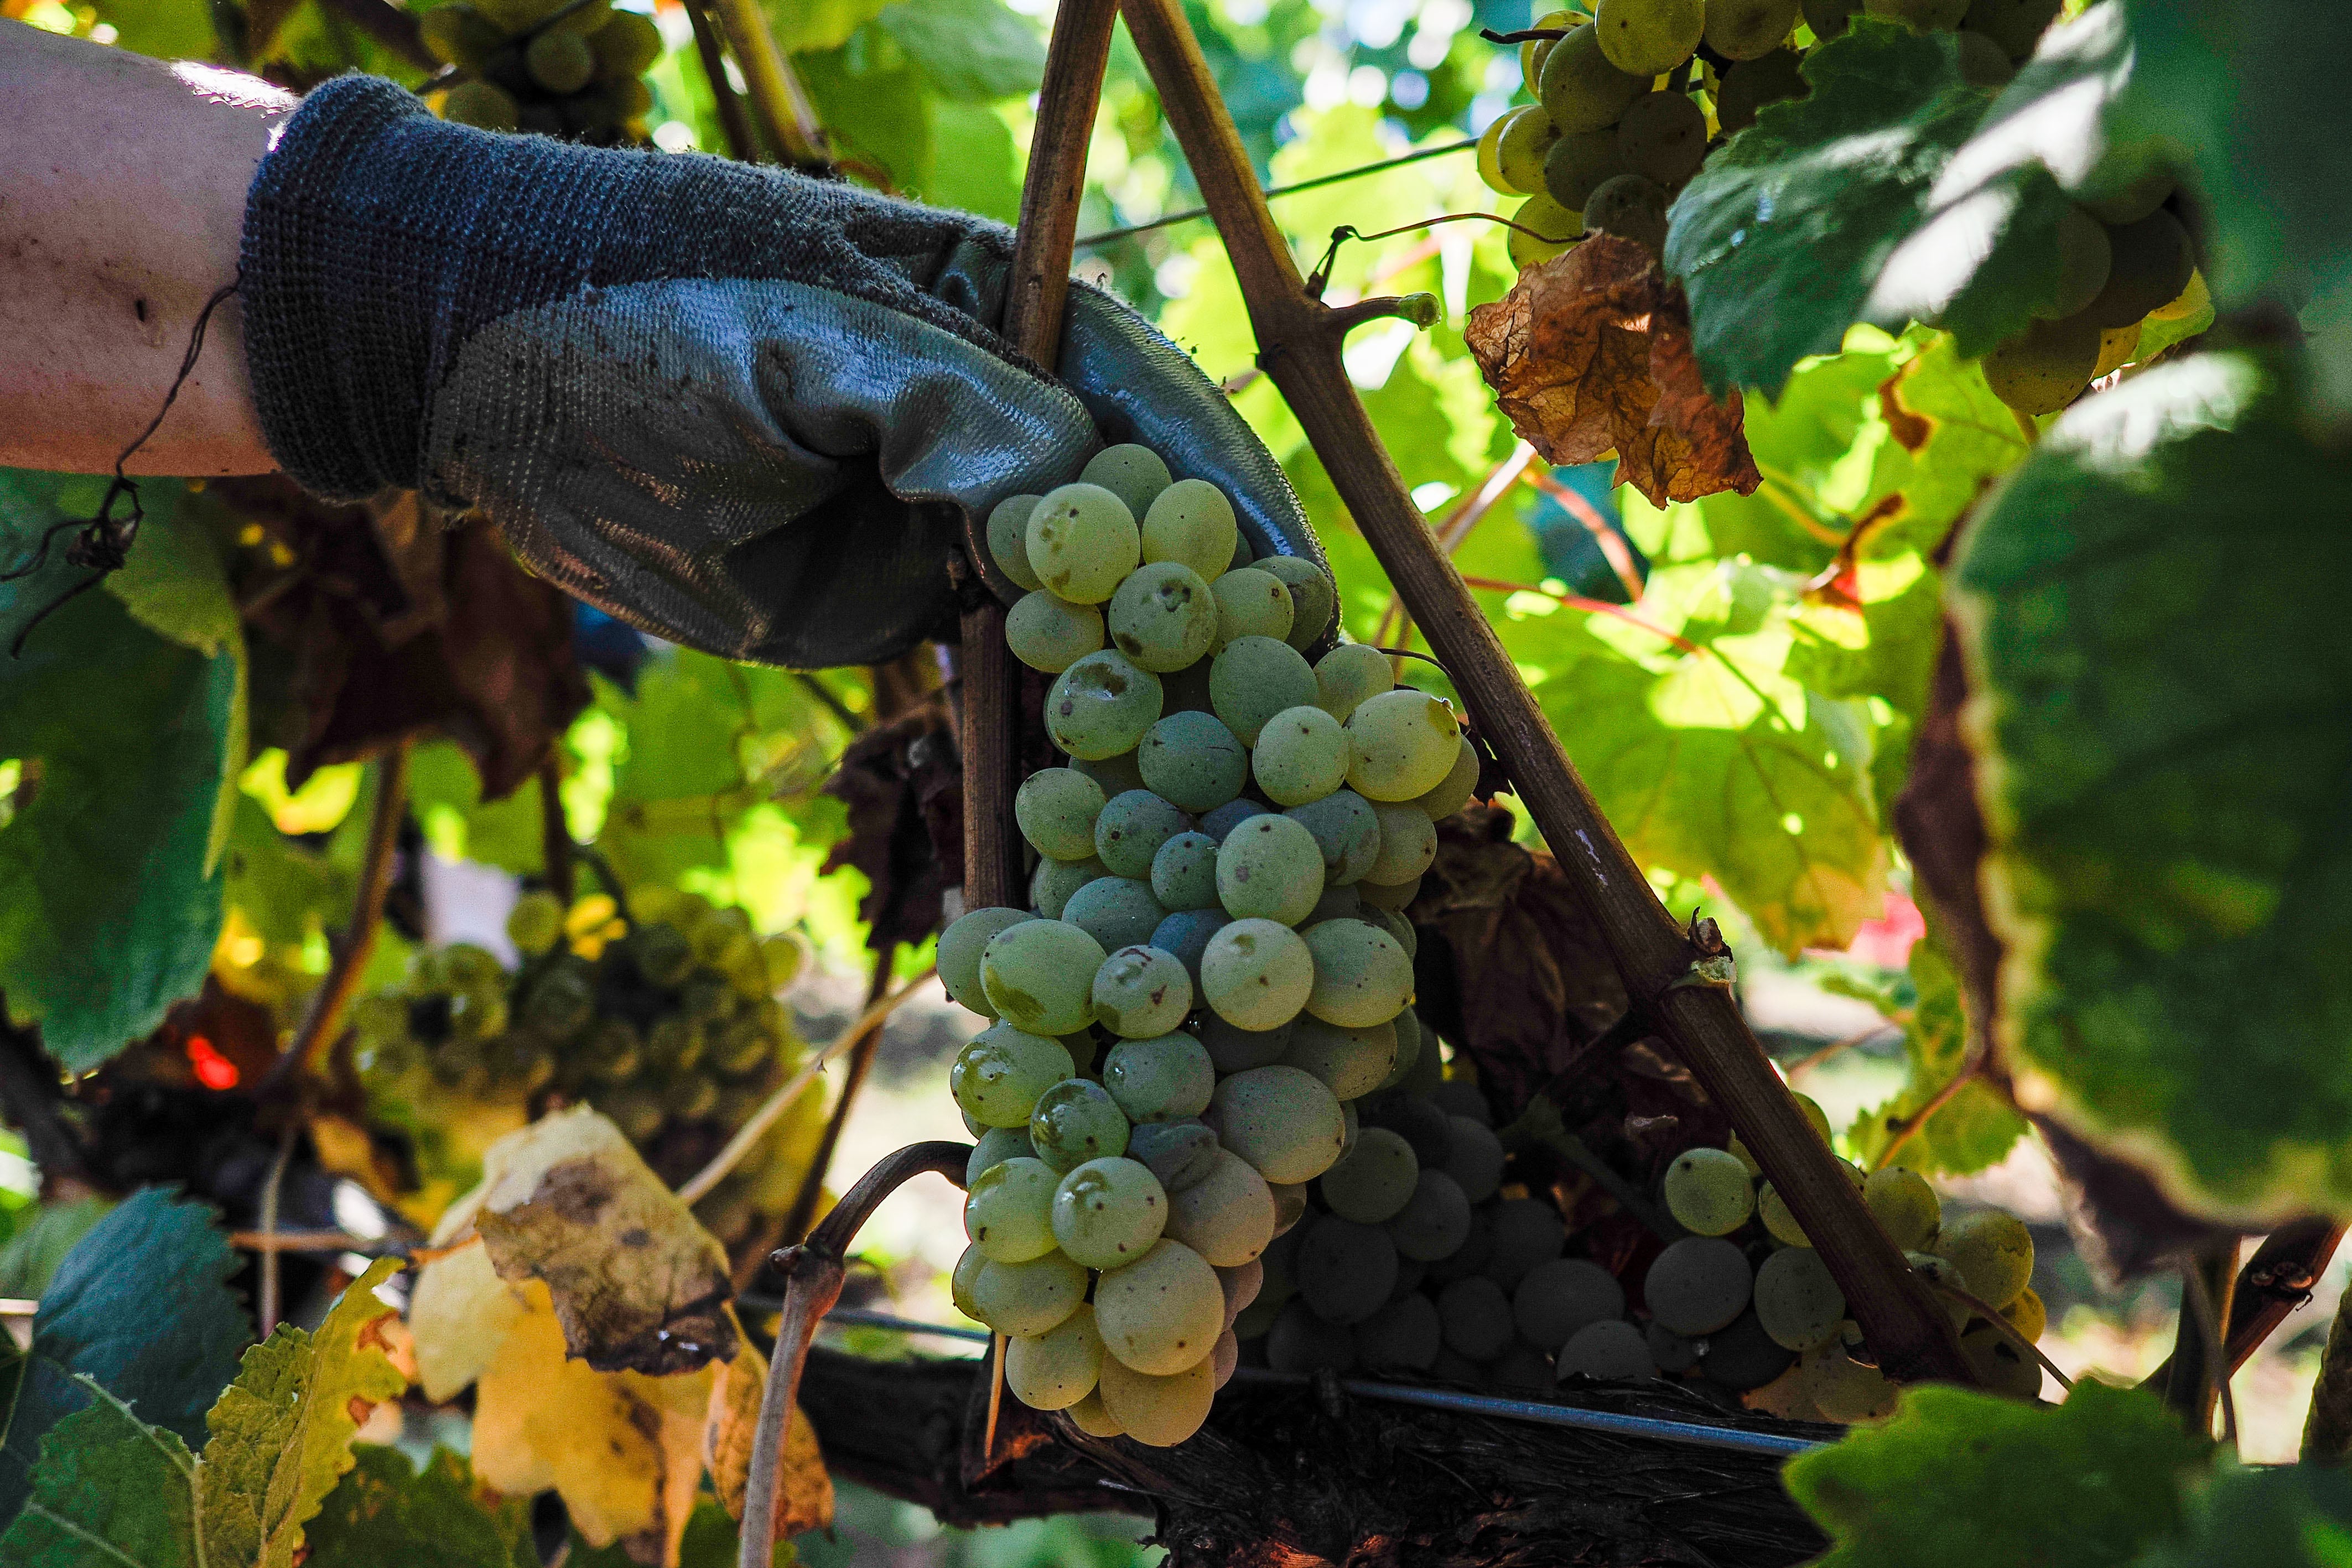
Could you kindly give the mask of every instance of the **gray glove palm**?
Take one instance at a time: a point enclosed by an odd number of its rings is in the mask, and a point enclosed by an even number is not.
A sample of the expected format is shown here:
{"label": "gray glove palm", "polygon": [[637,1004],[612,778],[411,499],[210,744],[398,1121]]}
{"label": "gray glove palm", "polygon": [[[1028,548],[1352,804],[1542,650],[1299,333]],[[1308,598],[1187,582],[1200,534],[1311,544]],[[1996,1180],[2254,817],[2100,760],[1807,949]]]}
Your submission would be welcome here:
{"label": "gray glove palm", "polygon": [[1068,481],[1104,439],[1139,441],[1230,494],[1254,553],[1321,554],[1277,464],[1190,359],[1111,296],[1074,286],[1058,375],[1048,375],[998,336],[1012,236],[982,220],[718,159],[602,151],[445,124],[392,83],[346,77],[313,91],[260,168],[248,201],[242,266],[248,361],[266,433],[282,466],[310,490],[338,499],[414,486],[442,506],[487,513],[531,566],[570,592],[657,635],[730,657],[804,667],[880,660],[950,629],[957,599],[949,569],[966,526],[1005,496]]}

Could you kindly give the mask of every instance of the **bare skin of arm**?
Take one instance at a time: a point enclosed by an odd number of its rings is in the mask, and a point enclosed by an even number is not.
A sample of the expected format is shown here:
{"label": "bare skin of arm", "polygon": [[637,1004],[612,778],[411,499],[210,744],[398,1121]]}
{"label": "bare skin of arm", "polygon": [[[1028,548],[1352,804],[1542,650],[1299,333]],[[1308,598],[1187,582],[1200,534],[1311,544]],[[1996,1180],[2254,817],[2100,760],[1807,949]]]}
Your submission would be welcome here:
{"label": "bare skin of arm", "polygon": [[[296,100],[268,83],[201,65],[167,63],[2,20],[0,26],[0,466],[105,473],[161,408],[205,301],[236,276],[246,193],[256,167]],[[273,470],[247,384],[240,310],[233,296],[213,312],[200,359],[161,426],[127,465],[128,472],[205,477]]]}

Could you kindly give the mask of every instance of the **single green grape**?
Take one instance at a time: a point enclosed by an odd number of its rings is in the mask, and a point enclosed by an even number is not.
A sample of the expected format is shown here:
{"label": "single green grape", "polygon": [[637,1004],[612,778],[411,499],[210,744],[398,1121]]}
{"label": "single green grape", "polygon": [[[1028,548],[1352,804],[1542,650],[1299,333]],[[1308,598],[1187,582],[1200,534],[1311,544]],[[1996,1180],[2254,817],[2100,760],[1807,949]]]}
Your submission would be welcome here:
{"label": "single green grape", "polygon": [[1057,920],[1040,920],[1009,926],[986,942],[979,969],[985,994],[1006,1025],[1034,1035],[1055,1036],[1073,1033],[1092,1021],[1091,984],[1106,955],[1103,946],[1078,925]]}
{"label": "single green grape", "polygon": [[1219,847],[1216,881],[1223,908],[1237,920],[1267,920],[1292,926],[1310,913],[1322,890],[1324,879],[1323,856],[1313,834],[1301,824],[1285,816],[1261,814],[1243,822]]}
{"label": "single green grape", "polygon": [[419,39],[432,55],[445,64],[478,70],[506,44],[506,33],[468,4],[441,5],[418,17]]}
{"label": "single green grape", "polygon": [[2160,208],[2132,223],[2109,226],[2111,265],[2108,279],[2082,315],[2102,330],[2125,328],[2176,300],[2187,286],[2195,267],[2195,251],[2184,226],[2172,214]]}
{"label": "single green grape", "polygon": [[1753,1289],[1754,1310],[1766,1334],[1784,1348],[1801,1352],[1827,1344],[1836,1336],[1846,1311],[1845,1299],[1819,1252],[1810,1247],[1791,1247],[1774,1253],[1759,1267]]}
{"label": "single green grape", "polygon": [[1461,731],[1450,705],[1442,699],[1410,689],[1399,689],[1361,702],[1346,722],[1354,749],[1348,781],[1357,794],[1374,802],[1404,802],[1428,793],[1447,776],[1458,758]]}
{"label": "single green grape", "polygon": [[[1017,1127],[992,1128],[982,1126],[977,1134],[973,1152],[967,1160],[965,1187],[969,1193],[983,1173],[1005,1161],[1017,1158],[1034,1158],[1034,1151],[1028,1143],[1025,1121]],[[974,1120],[966,1113],[965,1119],[969,1124]]]}
{"label": "single green grape", "polygon": [[1070,897],[1087,884],[1108,874],[1103,864],[1090,854],[1081,860],[1066,861],[1043,857],[1032,876],[1030,890],[1032,907],[1045,920],[1061,920]]}
{"label": "single green grape", "polygon": [[1304,1010],[1329,1023],[1361,1028],[1391,1019],[1413,999],[1412,962],[1391,935],[1363,921],[1336,920],[1323,922],[1308,930],[1302,938],[1313,962],[1314,978]]}
{"label": "single green grape", "polygon": [[1088,461],[1081,474],[1080,482],[1099,486],[1118,497],[1133,518],[1144,518],[1152,504],[1171,484],[1168,465],[1148,447],[1126,442],[1108,447]]}
{"label": "single green grape", "polygon": [[[1091,988],[1097,1021],[1126,1040],[1156,1039],[1174,1029],[1191,1010],[1193,993],[1192,982],[1180,958],[1148,945],[1131,945],[1113,951],[1097,972]],[[1138,1117],[1123,1099],[1121,1103],[1136,1120],[1161,1120],[1162,1116]],[[1197,1114],[1197,1108],[1171,1113],[1181,1116]],[[1109,1068],[1106,1066],[1103,1081],[1109,1083]],[[1202,1089],[1202,1104],[1206,1104],[1206,1089]],[[1117,1060],[1118,1047],[1114,1047],[1111,1059]]]}
{"label": "single green grape", "polygon": [[1253,1267],[1273,1237],[1278,1216],[1275,1199],[1269,1185],[1251,1164],[1222,1148],[1203,1178],[1171,1198],[1167,1235],[1198,1253],[1206,1262],[1223,1271]]}
{"label": "single green grape", "polygon": [[991,510],[987,523],[987,541],[992,558],[1007,577],[1025,590],[1036,591],[1044,586],[1028,561],[1025,539],[1027,524],[1042,497],[1024,493],[1007,498]]}
{"label": "single green grape", "polygon": [[1925,1250],[1934,1240],[1941,1223],[1941,1202],[1934,1188],[1920,1174],[1903,1166],[1890,1166],[1868,1173],[1863,1189],[1865,1205],[1897,1248],[1906,1251]]}
{"label": "single green grape", "polygon": [[1730,61],[1746,61],[1759,58],[1785,44],[1800,18],[1801,0],[1705,0],[1704,40],[1709,48]]}
{"label": "single green grape", "polygon": [[[1197,1117],[1209,1106],[1215,1081],[1215,1068],[1204,1047],[1190,1035],[1171,1032],[1147,1037],[1129,1037],[1115,1045],[1104,1061],[1102,1084],[1132,1123],[1180,1121]],[[1190,995],[1189,981],[1184,983],[1185,994]]]}
{"label": "single green grape", "polygon": [[1094,605],[1071,604],[1041,588],[1025,595],[1007,615],[1004,630],[1008,648],[1024,664],[1048,673],[1060,673],[1078,659],[1104,647],[1105,635],[1102,614]]}
{"label": "single green grape", "polygon": [[1075,1070],[1068,1051],[1053,1038],[1027,1034],[1001,1023],[985,1031],[960,1051],[950,1071],[950,1091],[961,1110],[987,1126],[1025,1125],[1040,1094]]}
{"label": "single green grape", "polygon": [[1643,1296],[1654,1318],[1676,1333],[1696,1337],[1713,1333],[1731,1324],[1748,1307],[1754,1274],[1740,1247],[1718,1237],[1691,1237],[1671,1243],[1653,1262],[1643,1282]]}
{"label": "single green grape", "polygon": [[964,1207],[966,1231],[971,1243],[993,1262],[1019,1263],[1044,1256],[1056,1248],[1052,1215],[1058,1173],[1038,1158],[1016,1156],[984,1170],[970,1188]]}
{"label": "single green grape", "polygon": [[1593,190],[1608,179],[1627,171],[1620,156],[1614,128],[1564,135],[1554,143],[1546,156],[1543,190],[1561,209],[1580,213]]}
{"label": "single green grape", "polygon": [[1509,195],[1527,194],[1516,191],[1506,183],[1501,173],[1499,162],[1499,141],[1508,117],[1506,113],[1490,121],[1476,143],[1475,161],[1478,176],[1490,189],[1500,195]]}
{"label": "single green grape", "polygon": [[553,94],[571,94],[586,87],[596,73],[594,53],[584,37],[556,27],[539,33],[525,48],[525,64],[534,82]]}
{"label": "single green grape", "polygon": [[1303,652],[1314,646],[1330,626],[1338,609],[1337,589],[1329,575],[1320,567],[1300,556],[1272,555],[1256,562],[1253,569],[1267,573],[1280,580],[1290,592],[1294,617],[1284,640]]}
{"label": "single green grape", "polygon": [[[1543,66],[1558,39],[1530,39],[1519,46],[1523,86],[1531,97],[1539,96],[1538,86]],[[1571,29],[1585,19],[1580,13],[1566,10],[1556,10],[1541,16],[1532,25],[1531,29]]]}
{"label": "single green grape", "polygon": [[1188,566],[1175,562],[1146,563],[1129,575],[1112,595],[1106,620],[1113,645],[1144,668],[1156,672],[1171,672],[1187,668],[1210,654],[1220,626],[1220,606],[1208,584]]}
{"label": "single green grape", "polygon": [[1296,1068],[1276,1064],[1234,1073],[1219,1081],[1213,1095],[1221,1143],[1247,1162],[1272,1184],[1294,1184],[1310,1182],[1332,1167],[1342,1154],[1346,1140],[1345,1122],[1339,1101],[1318,1079]]}
{"label": "single green grape", "polygon": [[1153,857],[1150,877],[1153,894],[1162,907],[1172,912],[1221,909],[1215,884],[1218,841],[1196,830],[1176,834],[1162,843]]}
{"label": "single green grape", "polygon": [[1617,67],[1603,50],[1596,24],[1588,22],[1575,27],[1559,40],[1545,61],[1538,81],[1538,95],[1543,110],[1561,134],[1603,130],[1614,125],[1635,100],[1649,90],[1654,72],[1630,74]]}
{"label": "single green grape", "polygon": [[1028,1123],[1031,1142],[1040,1159],[1058,1172],[1067,1173],[1087,1161],[1118,1155],[1126,1149],[1129,1123],[1103,1086],[1085,1079],[1070,1078],[1047,1087],[1038,1097]]}
{"label": "single green grape", "polygon": [[1074,892],[1066,902],[1061,919],[1091,935],[1107,952],[1123,947],[1149,942],[1158,925],[1169,913],[1153,896],[1148,880],[1109,876],[1096,879]]}
{"label": "single green grape", "polygon": [[1319,1191],[1332,1212],[1359,1224],[1381,1225],[1399,1212],[1414,1193],[1421,1167],[1409,1142],[1391,1129],[1374,1127],[1362,1130],[1352,1148],[1319,1177]]}
{"label": "single green grape", "polygon": [[1163,1237],[1135,1261],[1103,1274],[1095,1291],[1097,1322],[1110,1357],[1128,1369],[1160,1377],[1179,1373],[1203,1361],[1223,1327],[1223,1292],[1213,1268],[1189,1246]]}
{"label": "single green grape", "polygon": [[1221,907],[1213,906],[1171,911],[1152,932],[1149,944],[1177,958],[1192,979],[1196,1000],[1201,996],[1201,962],[1210,941],[1230,921]]}
{"label": "single green grape", "polygon": [[1007,1339],[1004,1361],[1005,1385],[1028,1407],[1043,1411],[1068,1410],[1094,1394],[1104,1355],[1100,1337],[1095,1327],[1091,1306],[1081,1301],[1063,1321],[1041,1334]]}
{"label": "single green grape", "polygon": [[1694,54],[1703,38],[1706,7],[1705,0],[1599,0],[1594,12],[1594,24],[1602,55],[1619,70],[1636,77],[1650,78],[1675,69]]}
{"label": "single green grape", "polygon": [[1234,508],[1222,490],[1209,481],[1189,479],[1171,484],[1153,500],[1141,525],[1142,559],[1147,563],[1171,562],[1190,567],[1203,582],[1211,583],[1229,570],[1239,537]]}
{"label": "single green grape", "polygon": [[1618,157],[1623,173],[1642,175],[1665,190],[1677,189],[1696,172],[1706,154],[1708,133],[1705,114],[1693,99],[1684,92],[1665,91],[1647,94],[1630,107],[1615,130]]}
{"label": "single green grape", "polygon": [[1318,703],[1335,718],[1344,722],[1363,700],[1393,689],[1394,682],[1388,657],[1369,645],[1350,643],[1334,648],[1313,666],[1318,686]]}
{"label": "single green grape", "polygon": [[974,1276],[970,1291],[974,1315],[997,1331],[1018,1338],[1041,1336],[1068,1319],[1083,1303],[1089,1278],[1086,1268],[1057,1251],[1024,1262],[1011,1264],[985,1258]]}
{"label": "single green grape", "polygon": [[562,900],[550,891],[535,890],[521,896],[509,912],[506,923],[507,933],[519,951],[531,955],[543,954],[551,950],[562,934],[565,910]]}
{"label": "single green grape", "polygon": [[1755,1193],[1752,1179],[1738,1158],[1722,1150],[1701,1146],[1685,1151],[1671,1163],[1663,1180],[1663,1195],[1670,1215],[1685,1229],[1701,1236],[1727,1236],[1741,1227],[1755,1209]]}
{"label": "single green grape", "polygon": [[2029,1228],[2017,1216],[1997,1209],[1983,1209],[1946,1218],[1933,1245],[1934,1252],[1958,1267],[1969,1291],[1997,1310],[2008,1306],[2030,1284],[2034,1262],[2034,1247]]}
{"label": "single green grape", "polygon": [[1515,110],[1507,115],[1496,153],[1503,179],[1511,189],[1532,194],[1542,191],[1544,160],[1560,133],[1539,104]]}
{"label": "single green grape", "polygon": [[1221,1152],[1215,1132],[1197,1119],[1161,1122],[1142,1122],[1132,1126],[1126,1157],[1143,1163],[1169,1194],[1181,1192],[1207,1177]]}
{"label": "single green grape", "polygon": [[1582,216],[1587,229],[1611,234],[1638,243],[1654,256],[1662,253],[1667,231],[1667,193],[1658,184],[1639,174],[1622,174],[1605,182],[1591,195]]}
{"label": "single green grape", "polygon": [[1580,215],[1564,208],[1540,190],[1512,214],[1511,220],[1517,226],[1509,231],[1506,248],[1516,268],[1522,269],[1562,256],[1590,226]]}
{"label": "single green grape", "polygon": [[1044,588],[1072,603],[1098,604],[1110,598],[1121,581],[1140,563],[1140,535],[1130,510],[1118,495],[1102,486],[1082,482],[1057,488],[1040,500],[1028,523],[1024,538],[1030,563]]}
{"label": "single green grape", "polygon": [[1094,1269],[1113,1269],[1139,1260],[1160,1240],[1170,1218],[1170,1196],[1149,1168],[1136,1160],[1115,1155],[1084,1162],[1063,1175],[1052,1197],[1050,1214],[1053,1235],[1066,1256]]}
{"label": "single green grape", "polygon": [[1852,16],[1860,9],[1861,0],[1801,0],[1801,10],[1805,22],[1821,41],[1842,36],[1850,29]]}
{"label": "single green grape", "polygon": [[1996,346],[1981,362],[1985,380],[1996,397],[2015,411],[2033,417],[2053,413],[2067,405],[2088,386],[2101,351],[2101,331],[2087,312],[2059,321],[2032,321],[2021,332]]}
{"label": "single green grape", "polygon": [[1314,671],[1298,651],[1273,636],[1249,635],[1232,640],[1216,655],[1210,672],[1213,710],[1244,746],[1255,746],[1264,724],[1276,714],[1291,708],[1316,703],[1320,694]]}
{"label": "single green grape", "polygon": [[1341,722],[1320,706],[1302,705],[1274,715],[1262,728],[1251,759],[1254,775],[1270,800],[1281,806],[1302,805],[1328,795],[1345,784],[1351,755],[1350,741]]}
{"label": "single green grape", "polygon": [[1113,876],[1148,880],[1160,846],[1192,827],[1192,819],[1177,806],[1148,789],[1125,792],[1108,801],[1096,816],[1094,846],[1097,857]]}
{"label": "single green grape", "polygon": [[1015,793],[1015,819],[1025,839],[1044,856],[1065,860],[1082,860],[1095,854],[1096,824],[1107,803],[1101,785],[1075,769],[1046,768],[1031,774]]}
{"label": "single green grape", "polygon": [[1212,585],[1219,616],[1213,647],[1220,650],[1239,637],[1258,637],[1286,639],[1296,616],[1290,592],[1279,578],[1257,567],[1248,566],[1227,572],[1214,580]]}
{"label": "single green grape", "polygon": [[1147,730],[1138,748],[1138,771],[1143,785],[1181,809],[1197,815],[1213,811],[1236,799],[1246,779],[1251,758],[1244,744],[1222,719],[1211,712],[1187,710],[1167,713]]}
{"label": "single green grape", "polygon": [[1137,667],[1122,654],[1107,649],[1084,655],[1061,671],[1047,697],[1045,708],[1045,727],[1055,746],[1076,758],[1104,759],[1136,750],[1150,727],[1161,717],[1162,692],[1157,676]]}
{"label": "single green grape", "polygon": [[634,79],[642,76],[659,60],[665,48],[659,28],[651,17],[635,12],[614,11],[604,26],[594,30],[591,41],[596,56],[598,79],[606,81]]}
{"label": "single green grape", "polygon": [[1297,1016],[1315,984],[1315,963],[1307,943],[1295,931],[1274,921],[1254,918],[1233,921],[1219,929],[1206,944],[1201,963],[1201,998],[1222,1018],[1238,1027],[1260,1032],[1276,1029]]}

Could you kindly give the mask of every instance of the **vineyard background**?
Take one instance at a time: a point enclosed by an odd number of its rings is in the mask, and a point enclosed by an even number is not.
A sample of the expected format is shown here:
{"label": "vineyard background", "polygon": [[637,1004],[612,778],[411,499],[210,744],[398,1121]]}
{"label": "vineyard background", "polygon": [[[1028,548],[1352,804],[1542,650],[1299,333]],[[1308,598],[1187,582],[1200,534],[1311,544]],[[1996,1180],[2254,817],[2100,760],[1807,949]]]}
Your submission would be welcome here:
{"label": "vineyard background", "polygon": [[[441,537],[410,508],[320,509],[276,480],[144,484],[149,528],[130,566],[44,626],[0,688],[0,994],[67,1067],[95,1068],[208,984],[197,1011],[172,1015],[161,1074],[225,1091],[266,1068],[272,1037],[238,1003],[297,1018],[352,903],[380,770],[346,759],[415,732],[403,869],[362,990],[396,982],[419,941],[478,940],[499,952],[515,886],[590,843],[620,883],[688,889],[805,943],[810,961],[787,998],[802,1037],[828,1038],[865,1004],[872,942],[901,980],[925,971],[920,874],[853,829],[920,784],[911,755],[827,791],[847,751],[938,688],[927,652],[886,668],[798,674],[734,666],[649,639],[527,583],[480,531]],[[1468,309],[1502,296],[1515,276],[1500,227],[1457,223],[1337,247],[1326,299],[1429,290],[1444,306],[1433,328],[1391,321],[1356,334],[1346,364],[1400,470],[1609,816],[1672,910],[1717,917],[1739,954],[1743,1001],[1790,1080],[1827,1107],[1845,1152],[1869,1165],[1895,1121],[1937,1101],[1967,1054],[1954,955],[1921,917],[1892,815],[1930,710],[1949,531],[1983,489],[2026,457],[2032,437],[1945,333],[1858,327],[1746,410],[1761,488],[1658,509],[1611,482],[1614,462],[1554,469],[1513,436],[1462,338]],[[1516,52],[1478,38],[1532,20],[1522,0],[1223,0],[1186,8],[1265,185],[1276,189],[1427,154],[1274,201],[1297,253],[1313,258],[1341,224],[1370,234],[1497,205],[1475,176],[1467,140],[1524,95]],[[768,14],[852,174],[903,195],[1013,220],[1050,15],[994,0],[818,0]],[[1199,359],[1282,460],[1329,552],[1352,638],[1410,645],[1410,621],[1271,383],[1257,372],[1239,290],[1134,52],[1120,34],[1092,142],[1077,271],[1121,293]],[[1944,1098],[1903,1151],[1949,1194],[2000,1204],[2033,1222],[2052,1357],[2070,1373],[2136,1381],[2172,1351],[2179,1286],[2163,1275],[2106,1289],[2066,1228],[2048,1155],[1997,1089],[1977,1082]],[[0,16],[160,56],[215,58],[300,88],[352,67],[422,84],[413,19],[377,0],[0,1]],[[797,1542],[807,1563],[1115,1564],[1138,1554],[1117,1515],[943,1534],[919,1509],[844,1486],[837,1539]],[[834,1186],[913,1138],[963,1136],[940,1081],[966,1029],[929,984],[894,1016],[831,1163]],[[19,1138],[1,1170],[0,1297],[37,1298],[63,1252],[103,1211],[80,1194],[139,1179],[129,1128],[80,1180]],[[950,1322],[945,1271],[961,1247],[953,1194],[909,1187],[865,1232],[849,1299]],[[2248,1460],[2290,1460],[2347,1267],[2341,1259],[2237,1380],[2241,1450]],[[684,8],[662,4],[651,137],[671,153],[728,146]],[[0,471],[0,529],[13,548],[96,506],[104,481]],[[427,1105],[411,1112],[427,1209],[458,1192],[491,1126]],[[328,1207],[377,1160],[350,1106],[311,1197]],[[235,1215],[268,1150],[251,1137],[205,1170]],[[51,573],[0,600],[0,632],[11,638],[65,578]],[[813,1147],[843,1067],[793,1115],[794,1149]],[[65,835],[85,852],[67,885],[42,849]],[[878,1331],[838,1330],[838,1343],[886,1354],[903,1342]],[[95,713],[76,700],[95,682],[131,695]],[[457,1436],[412,1414],[410,1443]],[[558,763],[542,776],[531,761],[551,734]]]}

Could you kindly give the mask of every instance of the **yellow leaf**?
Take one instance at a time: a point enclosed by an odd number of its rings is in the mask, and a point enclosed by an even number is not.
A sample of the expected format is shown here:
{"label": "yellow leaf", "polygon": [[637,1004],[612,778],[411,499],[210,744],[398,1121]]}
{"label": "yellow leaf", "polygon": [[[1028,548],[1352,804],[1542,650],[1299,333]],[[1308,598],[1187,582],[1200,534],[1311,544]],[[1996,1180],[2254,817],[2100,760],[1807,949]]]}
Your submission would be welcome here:
{"label": "yellow leaf", "polygon": [[[763,1356],[746,1341],[737,1357],[719,1373],[711,1395],[705,1457],[717,1495],[730,1516],[740,1521],[750,1473],[751,1444],[768,1370]],[[782,1453],[775,1533],[779,1540],[833,1524],[835,1499],[814,1427],[797,1405],[790,1414]]]}
{"label": "yellow leaf", "polygon": [[704,1436],[716,1368],[659,1377],[631,1372],[600,1373],[570,1356],[547,1284],[534,1280],[519,1288],[521,1308],[478,1382],[471,1460],[477,1476],[500,1492],[523,1496],[551,1488],[559,1493],[583,1539],[599,1548],[619,1540],[635,1562],[673,1568],[701,1475]]}
{"label": "yellow leaf", "polygon": [[554,1113],[496,1143],[486,1154],[484,1185],[453,1208],[452,1216],[469,1212],[499,1277],[510,1282],[545,1280],[571,1352],[600,1371],[628,1369],[658,1375],[692,1370],[734,1355],[740,1335],[725,1306],[732,1292],[725,1250],[648,1167],[615,1126],[586,1106]]}
{"label": "yellow leaf", "polygon": [[513,1325],[526,1311],[524,1289],[499,1279],[484,1247],[477,1243],[425,1264],[413,1290],[409,1318],[418,1381],[427,1397],[437,1404],[450,1400],[488,1369]]}

